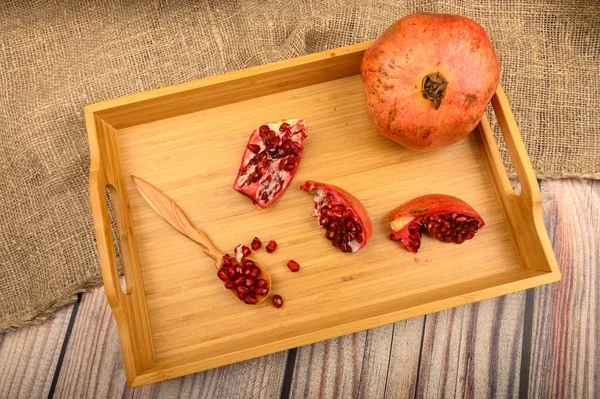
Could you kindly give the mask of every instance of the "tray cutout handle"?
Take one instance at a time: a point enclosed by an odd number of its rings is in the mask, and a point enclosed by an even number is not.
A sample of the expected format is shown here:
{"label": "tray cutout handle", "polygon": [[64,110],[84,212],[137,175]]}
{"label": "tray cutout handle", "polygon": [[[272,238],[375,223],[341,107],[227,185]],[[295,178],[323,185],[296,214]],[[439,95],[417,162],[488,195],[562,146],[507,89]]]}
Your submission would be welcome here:
{"label": "tray cutout handle", "polygon": [[503,137],[520,183],[521,191],[518,195],[513,189],[508,178],[499,150],[487,117],[483,116],[477,130],[477,138],[483,150],[485,160],[497,193],[503,213],[509,221],[509,228],[522,265],[527,269],[556,273],[557,280],[561,278],[558,266],[544,223],[541,202],[541,195],[535,174],[506,96],[501,86],[498,86],[496,92],[492,98],[491,103]]}
{"label": "tray cutout handle", "polygon": [[504,91],[500,85],[491,101],[493,108],[511,159],[521,186],[521,193],[529,203],[533,203],[537,202],[541,203],[541,196],[537,180],[518,127]]}
{"label": "tray cutout handle", "polygon": [[[131,295],[135,285],[135,281],[131,274],[131,257],[128,244],[128,236],[124,228],[123,212],[117,191],[114,186],[108,184],[105,188],[105,199],[109,212],[110,229],[112,233],[114,251],[115,253],[115,265],[111,269],[111,274],[121,281],[120,286],[124,294]],[[120,266],[124,272],[124,283],[118,276]]]}
{"label": "tray cutout handle", "polygon": [[[104,283],[106,297],[118,327],[125,372],[128,384],[132,384],[137,376],[154,362],[156,358],[142,278],[136,247],[133,223],[129,210],[129,203],[126,187],[121,171],[117,166],[120,161],[120,155],[117,140],[117,131],[94,114],[90,108],[86,107],[85,113],[90,149],[90,175],[89,182],[90,198],[100,266]],[[118,245],[125,275],[126,287],[122,289],[118,271],[117,254],[114,249]],[[112,202],[116,228],[116,236],[114,240],[108,201]]]}

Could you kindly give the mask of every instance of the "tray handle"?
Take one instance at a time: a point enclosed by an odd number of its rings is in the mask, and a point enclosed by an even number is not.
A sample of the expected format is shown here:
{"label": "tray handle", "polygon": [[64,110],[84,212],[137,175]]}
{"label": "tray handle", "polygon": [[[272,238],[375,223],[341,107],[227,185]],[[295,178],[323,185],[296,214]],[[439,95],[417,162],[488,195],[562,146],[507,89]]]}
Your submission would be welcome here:
{"label": "tray handle", "polygon": [[[155,353],[142,278],[136,246],[126,187],[122,174],[120,162],[120,153],[117,141],[117,131],[96,115],[87,107],[85,113],[91,159],[89,185],[90,197],[100,265],[105,289],[105,294],[114,316],[118,328],[127,381],[131,385],[139,374],[155,360]],[[126,288],[122,291],[119,275],[108,203],[106,193],[107,188],[113,205],[118,240],[122,263],[125,274]]]}
{"label": "tray handle", "polygon": [[560,274],[553,250],[545,228],[542,211],[540,189],[531,163],[508,101],[502,87],[499,85],[491,101],[492,106],[511,159],[521,186],[521,193],[517,195],[511,185],[490,125],[484,114],[478,127],[478,140],[483,150],[485,160],[500,201],[503,213],[509,222],[509,226],[515,245],[518,249],[518,254],[525,268],[546,272],[555,272],[558,279]]}
{"label": "tray handle", "polygon": [[521,135],[503,88],[499,86],[491,101],[494,111],[510,156],[512,161],[521,186],[521,196],[530,203],[541,202],[541,196],[537,179],[529,158]]}

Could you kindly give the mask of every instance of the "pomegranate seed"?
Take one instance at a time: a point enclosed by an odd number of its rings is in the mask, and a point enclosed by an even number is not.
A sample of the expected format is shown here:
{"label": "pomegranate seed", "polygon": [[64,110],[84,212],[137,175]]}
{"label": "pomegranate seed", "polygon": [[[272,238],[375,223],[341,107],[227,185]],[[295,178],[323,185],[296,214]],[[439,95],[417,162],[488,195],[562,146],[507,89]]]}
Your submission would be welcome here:
{"label": "pomegranate seed", "polygon": [[260,269],[258,267],[254,266],[250,268],[250,276],[255,277],[257,277],[260,273]]}
{"label": "pomegranate seed", "polygon": [[281,132],[285,132],[285,131],[290,129],[290,125],[289,124],[284,122],[280,125],[279,130]]}
{"label": "pomegranate seed", "polygon": [[268,125],[261,125],[259,128],[259,132],[262,133],[266,133],[270,132],[270,129]]}
{"label": "pomegranate seed", "polygon": [[463,243],[465,241],[465,237],[461,236],[463,235],[458,235],[457,239],[456,237],[456,242],[459,244]]}
{"label": "pomegranate seed", "polygon": [[465,239],[467,239],[468,240],[473,238],[474,237],[474,233],[472,232],[470,232],[466,234]]}
{"label": "pomegranate seed", "polygon": [[325,237],[330,240],[332,240],[335,236],[335,232],[330,230],[327,230],[325,234]]}
{"label": "pomegranate seed", "polygon": [[284,169],[285,171],[290,172],[294,170],[296,166],[296,164],[292,163],[287,163],[286,165],[285,163]]}
{"label": "pomegranate seed", "polygon": [[221,260],[222,267],[223,266],[231,266],[232,264],[232,259],[230,255],[228,254],[224,254]]}
{"label": "pomegranate seed", "polygon": [[237,286],[243,285],[244,284],[246,279],[245,276],[239,276],[234,280],[234,284]]}
{"label": "pomegranate seed", "polygon": [[292,260],[291,260],[289,261],[288,261],[287,265],[290,270],[290,271],[295,272],[299,271],[300,267],[300,266],[296,261]]}
{"label": "pomegranate seed", "polygon": [[226,282],[224,286],[226,287],[224,288],[231,289],[236,288],[236,284],[233,282],[229,281],[227,282]]}
{"label": "pomegranate seed", "polygon": [[262,296],[266,295],[268,293],[268,289],[265,287],[258,287],[253,290],[254,294]]}
{"label": "pomegranate seed", "polygon": [[280,308],[283,304],[283,300],[281,296],[279,295],[274,295],[273,298],[273,306],[276,308]]}
{"label": "pomegranate seed", "polygon": [[348,246],[346,242],[342,242],[340,246],[340,248],[342,251],[343,252],[348,252]]}
{"label": "pomegranate seed", "polygon": [[255,304],[257,303],[257,299],[255,295],[251,294],[247,295],[246,295],[244,299],[245,303],[250,304]]}
{"label": "pomegranate seed", "polygon": [[249,266],[243,268],[243,275],[247,277],[249,277],[251,274],[251,267]]}
{"label": "pomegranate seed", "polygon": [[239,295],[240,294],[246,294],[251,290],[246,286],[242,285],[238,285],[236,289]]}
{"label": "pomegranate seed", "polygon": [[253,277],[249,277],[245,279],[245,285],[248,287],[252,287],[254,285],[255,281],[255,279]]}
{"label": "pomegranate seed", "polygon": [[362,243],[363,241],[363,236],[361,234],[357,234],[355,235],[355,239],[358,243]]}
{"label": "pomegranate seed", "polygon": [[222,280],[223,281],[227,281],[228,279],[228,277],[226,271],[224,269],[220,269],[217,274],[218,278]]}
{"label": "pomegranate seed", "polygon": [[260,150],[260,146],[256,144],[248,144],[247,147],[250,151],[254,153],[258,153]]}
{"label": "pomegranate seed", "polygon": [[252,260],[248,259],[246,259],[242,264],[243,268],[245,268],[255,266],[255,264]]}
{"label": "pomegranate seed", "polygon": [[394,241],[397,241],[396,236],[394,232],[393,232],[389,234],[389,238]]}
{"label": "pomegranate seed", "polygon": [[242,293],[238,291],[237,294],[238,292],[238,297],[242,300],[244,300],[244,298],[246,294],[244,293]]}
{"label": "pomegranate seed", "polygon": [[277,247],[277,243],[273,240],[269,242],[266,247],[267,252],[270,253],[274,252]]}
{"label": "pomegranate seed", "polygon": [[243,267],[241,265],[237,264],[234,269],[236,274],[236,275],[240,275],[243,274]]}
{"label": "pomegranate seed", "polygon": [[255,251],[259,249],[260,249],[262,243],[261,242],[257,237],[255,237],[252,242],[251,245],[252,250]]}
{"label": "pomegranate seed", "polygon": [[229,280],[233,280],[235,278],[236,274],[236,273],[233,267],[226,267],[228,268],[224,268],[226,272],[226,274]]}
{"label": "pomegranate seed", "polygon": [[256,287],[260,288],[267,287],[267,281],[264,279],[258,279],[255,284]]}
{"label": "pomegranate seed", "polygon": [[248,257],[251,253],[251,249],[246,246],[243,246],[242,248],[242,252],[243,258],[244,258]]}

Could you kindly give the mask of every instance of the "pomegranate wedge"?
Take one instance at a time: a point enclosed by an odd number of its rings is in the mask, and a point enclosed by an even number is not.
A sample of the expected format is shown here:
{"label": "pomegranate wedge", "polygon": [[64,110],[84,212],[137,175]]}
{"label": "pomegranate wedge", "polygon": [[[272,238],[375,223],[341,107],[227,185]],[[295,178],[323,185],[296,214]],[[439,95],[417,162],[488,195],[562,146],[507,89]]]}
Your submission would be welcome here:
{"label": "pomegranate wedge", "polygon": [[276,201],[288,186],[297,170],[304,150],[303,141],[307,135],[307,129],[302,119],[294,119],[275,123],[270,123],[262,125],[252,133],[244,151],[239,171],[233,186],[234,190],[248,197],[262,208],[266,208]]}
{"label": "pomegranate wedge", "polygon": [[372,230],[372,223],[364,207],[357,198],[344,190],[338,187],[312,181],[308,181],[300,187],[302,189],[311,192],[314,196],[315,206],[315,210],[313,215],[318,217],[318,224],[326,229],[325,237],[343,252],[355,253],[366,245],[371,236]]}
{"label": "pomegranate wedge", "polygon": [[401,242],[408,251],[416,253],[420,247],[422,230],[427,230],[438,240],[445,242],[454,242],[459,244],[474,237],[475,233],[484,226],[484,222],[480,215],[469,205],[459,198],[442,194],[430,194],[413,199],[393,210],[388,216],[393,233],[390,234],[390,239]]}

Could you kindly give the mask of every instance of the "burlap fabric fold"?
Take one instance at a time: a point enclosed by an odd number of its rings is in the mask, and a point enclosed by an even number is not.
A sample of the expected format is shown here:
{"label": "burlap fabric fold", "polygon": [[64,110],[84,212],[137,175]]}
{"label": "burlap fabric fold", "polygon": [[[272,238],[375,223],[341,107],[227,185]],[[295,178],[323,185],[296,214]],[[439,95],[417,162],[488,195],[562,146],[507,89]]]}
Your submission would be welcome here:
{"label": "burlap fabric fold", "polygon": [[600,14],[598,1],[562,1],[510,0],[502,3],[491,0],[414,2],[410,1],[249,1],[7,1],[0,8],[0,331],[48,318],[56,308],[74,300],[74,294],[101,283],[87,189],[89,155],[82,110],[86,104],[376,38],[393,21],[414,11],[452,12],[468,16],[486,28],[501,60],[503,85],[507,93],[535,169],[539,178],[583,177],[600,178]]}

